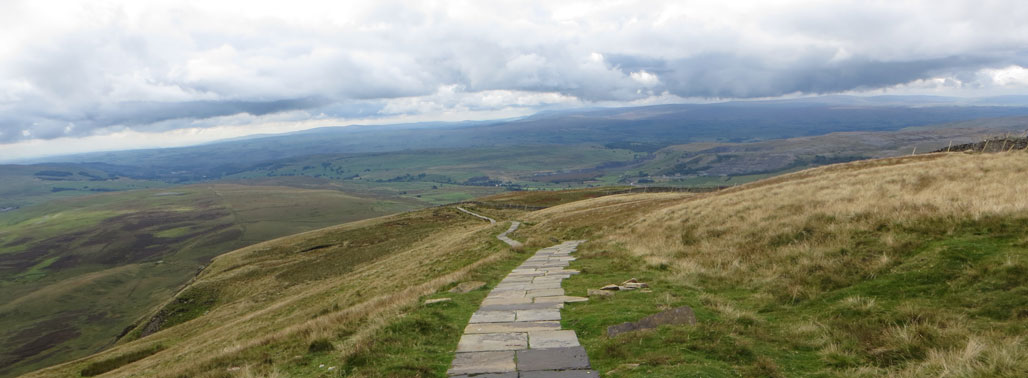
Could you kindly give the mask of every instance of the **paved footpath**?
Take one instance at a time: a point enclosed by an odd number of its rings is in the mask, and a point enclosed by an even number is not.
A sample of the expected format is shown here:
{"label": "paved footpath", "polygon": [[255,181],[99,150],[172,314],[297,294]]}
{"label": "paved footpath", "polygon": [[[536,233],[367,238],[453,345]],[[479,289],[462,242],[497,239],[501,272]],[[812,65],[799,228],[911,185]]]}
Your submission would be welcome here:
{"label": "paved footpath", "polygon": [[[522,247],[522,243],[510,238],[508,235],[516,230],[520,226],[520,222],[516,221],[512,221],[511,226],[504,232],[498,235],[496,238],[514,248],[518,248]],[[460,211],[479,218],[490,222],[490,224],[496,224],[497,221],[489,217],[484,216],[467,210],[461,207],[455,207]]]}
{"label": "paved footpath", "polygon": [[565,296],[561,286],[562,280],[579,272],[565,269],[574,258],[569,255],[584,241],[571,241],[542,249],[514,270],[493,289],[473,315],[461,338],[448,377],[504,378],[583,377],[599,377],[592,369],[585,351],[581,346],[573,330],[562,330],[560,324],[560,310],[566,302],[584,301],[588,298]]}

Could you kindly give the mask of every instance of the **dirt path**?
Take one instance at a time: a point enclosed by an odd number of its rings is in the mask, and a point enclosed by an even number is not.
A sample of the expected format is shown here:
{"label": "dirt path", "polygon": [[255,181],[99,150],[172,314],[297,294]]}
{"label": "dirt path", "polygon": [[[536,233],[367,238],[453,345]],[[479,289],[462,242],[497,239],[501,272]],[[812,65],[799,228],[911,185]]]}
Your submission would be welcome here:
{"label": "dirt path", "polygon": [[[587,298],[565,296],[561,286],[562,280],[579,272],[565,269],[574,258],[569,255],[584,241],[569,241],[537,251],[535,255],[516,268],[491,291],[471,318],[458,345],[448,376],[453,377],[509,378],[550,377],[599,377],[592,369],[585,351],[581,346],[573,330],[561,330],[560,311],[565,302],[583,301]],[[517,227],[513,225],[509,232]]]}

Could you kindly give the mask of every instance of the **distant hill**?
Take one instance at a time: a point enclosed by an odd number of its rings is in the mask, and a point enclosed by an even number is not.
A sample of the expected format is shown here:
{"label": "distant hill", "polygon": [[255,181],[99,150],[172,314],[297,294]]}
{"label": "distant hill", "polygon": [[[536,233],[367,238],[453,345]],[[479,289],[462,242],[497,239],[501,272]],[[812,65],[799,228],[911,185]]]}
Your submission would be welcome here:
{"label": "distant hill", "polygon": [[340,155],[413,150],[525,145],[559,145],[623,143],[628,142],[658,146],[702,142],[740,143],[858,131],[893,131],[907,127],[947,123],[977,119],[1028,115],[1028,106],[998,106],[937,102],[931,106],[917,105],[925,102],[901,98],[888,99],[833,96],[822,98],[775,101],[734,102],[710,104],[664,105],[628,108],[592,109],[578,111],[546,112],[520,119],[489,122],[440,123],[322,128],[288,134],[254,137],[188,147],[96,153],[40,159],[36,162],[101,163],[106,171],[129,177],[184,182],[192,182],[217,178],[247,170],[258,164],[311,155]]}

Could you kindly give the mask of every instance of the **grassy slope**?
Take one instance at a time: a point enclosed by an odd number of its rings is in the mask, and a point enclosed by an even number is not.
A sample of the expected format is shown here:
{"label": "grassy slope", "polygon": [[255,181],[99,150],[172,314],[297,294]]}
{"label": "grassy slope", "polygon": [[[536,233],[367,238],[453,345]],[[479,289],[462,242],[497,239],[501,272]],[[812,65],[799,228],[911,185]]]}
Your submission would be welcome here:
{"label": "grassy slope", "polygon": [[416,206],[411,203],[355,197],[336,191],[314,190],[266,186],[204,185],[155,190],[130,191],[59,200],[0,214],[0,342],[1,374],[23,372],[90,354],[110,344],[124,328],[172,294],[214,256],[246,245],[276,237],[344,222],[398,212]]}
{"label": "grassy slope", "polygon": [[[553,239],[589,238],[573,266],[584,272],[565,283],[571,295],[584,295],[586,289],[635,277],[653,285],[652,292],[630,292],[565,307],[565,326],[577,330],[597,369],[615,376],[938,376],[1022,376],[1028,372],[1026,280],[1028,269],[1028,228],[1025,174],[1028,153],[987,155],[934,155],[851,163],[809,170],[709,194],[663,193],[604,196],[521,215],[509,210],[478,209],[527,221],[516,237],[527,240],[529,249],[553,244]],[[83,360],[39,372],[43,375],[76,374],[91,363],[123,357],[161,344],[163,351],[113,371],[113,375],[254,375],[335,376],[318,366],[323,363],[358,376],[435,376],[443,373],[462,326],[484,291],[455,296],[455,304],[438,307],[416,306],[419,296],[439,297],[453,282],[475,278],[494,281],[524,256],[507,252],[491,236],[507,225],[486,226],[446,208],[428,210],[350,224],[260,244],[219,257],[191,288],[217,288],[214,304],[196,319]],[[701,324],[630,333],[609,341],[603,334],[606,326],[687,304],[695,309]],[[395,243],[368,235],[390,235],[395,226],[416,233]]]}
{"label": "grassy slope", "polygon": [[[434,318],[445,317],[452,326],[441,334],[411,348],[422,350],[420,361],[366,362],[367,351],[390,347],[368,337],[386,330],[387,323],[412,320],[400,315],[418,309],[418,299],[467,278],[494,281],[528,255],[512,252],[493,237],[507,224],[492,225],[449,208],[434,208],[352,223],[265,242],[219,256],[197,279],[164,307],[164,314],[183,314],[182,323],[130,342],[140,331],[132,331],[126,341],[98,355],[34,373],[39,376],[76,375],[90,365],[162,346],[161,352],[110,372],[115,376],[226,376],[231,372],[258,375],[278,373],[299,376],[314,376],[327,373],[320,365],[347,367],[357,373],[366,369],[393,371],[390,375],[406,376],[420,372],[444,373],[461,329],[457,324],[465,323],[485,290],[457,296],[455,303],[432,308]],[[423,327],[422,331],[432,333],[437,329]],[[425,323],[415,321],[409,326],[416,327]]]}
{"label": "grassy slope", "polygon": [[[706,195],[651,194],[604,197],[532,212],[520,234],[529,236],[529,246],[547,244],[551,238],[590,238],[575,265],[584,272],[565,283],[571,295],[584,295],[587,289],[636,277],[653,285],[653,292],[625,292],[611,298],[566,307],[564,323],[577,330],[597,369],[617,376],[1024,376],[1028,370],[1028,248],[1028,182],[1022,179],[1028,167],[1028,153],[985,155],[948,154],[868,161],[818,168]],[[605,327],[681,305],[693,306],[701,323],[695,327],[673,326],[606,339]]]}

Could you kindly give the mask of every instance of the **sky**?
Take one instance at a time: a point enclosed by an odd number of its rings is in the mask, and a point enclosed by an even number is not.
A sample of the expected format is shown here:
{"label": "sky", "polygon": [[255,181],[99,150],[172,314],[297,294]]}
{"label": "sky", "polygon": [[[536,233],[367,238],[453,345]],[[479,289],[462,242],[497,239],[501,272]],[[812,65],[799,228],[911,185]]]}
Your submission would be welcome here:
{"label": "sky", "polygon": [[493,119],[525,116],[542,110],[846,94],[852,95],[917,94],[970,97],[1028,94],[1028,1],[924,1],[408,1],[191,1],[94,1],[0,0],[0,161],[99,150],[180,146],[258,133],[278,133],[324,126]]}

